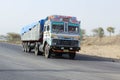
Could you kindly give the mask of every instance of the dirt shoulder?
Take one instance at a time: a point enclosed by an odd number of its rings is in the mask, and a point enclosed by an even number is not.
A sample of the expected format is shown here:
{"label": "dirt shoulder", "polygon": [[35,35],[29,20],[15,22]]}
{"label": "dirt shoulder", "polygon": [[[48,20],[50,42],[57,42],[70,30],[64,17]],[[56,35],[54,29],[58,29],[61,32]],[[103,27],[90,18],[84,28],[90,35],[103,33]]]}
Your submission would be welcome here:
{"label": "dirt shoulder", "polygon": [[103,41],[101,41],[97,38],[91,37],[93,38],[86,38],[82,44],[81,47],[80,54],[84,54],[89,55],[102,57],[111,58],[120,59],[120,37],[106,37],[101,40]]}
{"label": "dirt shoulder", "polygon": [[90,46],[82,46],[82,49],[80,51],[81,54],[85,54],[90,55],[103,57],[110,58],[120,59],[120,46],[116,45],[108,45],[100,46],[96,45],[92,45]]}

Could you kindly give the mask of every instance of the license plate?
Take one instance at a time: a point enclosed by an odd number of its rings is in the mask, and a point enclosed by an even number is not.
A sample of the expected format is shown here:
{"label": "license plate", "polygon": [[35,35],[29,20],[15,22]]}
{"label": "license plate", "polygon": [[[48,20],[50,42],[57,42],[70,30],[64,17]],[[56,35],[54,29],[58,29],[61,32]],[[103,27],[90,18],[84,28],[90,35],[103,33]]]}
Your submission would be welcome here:
{"label": "license plate", "polygon": [[63,50],[63,52],[69,52],[69,50]]}

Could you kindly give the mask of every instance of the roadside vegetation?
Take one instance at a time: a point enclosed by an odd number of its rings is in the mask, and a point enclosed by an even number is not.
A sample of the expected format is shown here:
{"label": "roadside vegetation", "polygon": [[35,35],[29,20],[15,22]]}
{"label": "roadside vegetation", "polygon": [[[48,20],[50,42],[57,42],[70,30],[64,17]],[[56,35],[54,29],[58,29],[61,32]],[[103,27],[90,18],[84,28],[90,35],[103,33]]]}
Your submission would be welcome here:
{"label": "roadside vegetation", "polygon": [[8,32],[10,33],[7,33],[7,35],[0,35],[0,41],[2,42],[6,42],[10,43],[19,44],[21,43],[21,39],[20,34],[12,32]]}

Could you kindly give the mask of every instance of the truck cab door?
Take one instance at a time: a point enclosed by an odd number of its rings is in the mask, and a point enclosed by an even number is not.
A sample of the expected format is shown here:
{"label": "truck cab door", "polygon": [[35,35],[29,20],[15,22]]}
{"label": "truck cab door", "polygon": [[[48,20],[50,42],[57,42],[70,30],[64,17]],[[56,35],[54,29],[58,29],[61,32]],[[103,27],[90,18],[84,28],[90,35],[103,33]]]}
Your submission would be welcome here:
{"label": "truck cab door", "polygon": [[49,26],[45,26],[44,33],[44,41],[47,41],[48,42],[50,38],[50,26],[48,25]]}

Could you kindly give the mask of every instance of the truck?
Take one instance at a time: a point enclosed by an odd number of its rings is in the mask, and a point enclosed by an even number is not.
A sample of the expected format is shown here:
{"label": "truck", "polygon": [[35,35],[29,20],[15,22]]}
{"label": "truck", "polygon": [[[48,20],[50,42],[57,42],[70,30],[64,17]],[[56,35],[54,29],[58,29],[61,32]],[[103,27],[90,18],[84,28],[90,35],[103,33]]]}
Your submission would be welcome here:
{"label": "truck", "polygon": [[47,58],[50,58],[53,54],[61,56],[64,54],[67,54],[69,59],[74,59],[76,55],[76,52],[80,50],[81,49],[80,44],[80,37],[81,39],[80,32],[80,21],[78,21],[76,17],[60,15],[50,15],[52,16],[48,16],[44,19],[42,19],[33,23],[23,27],[21,30],[21,38],[23,50],[25,52],[29,52],[33,51],[35,55],[43,55]]}

